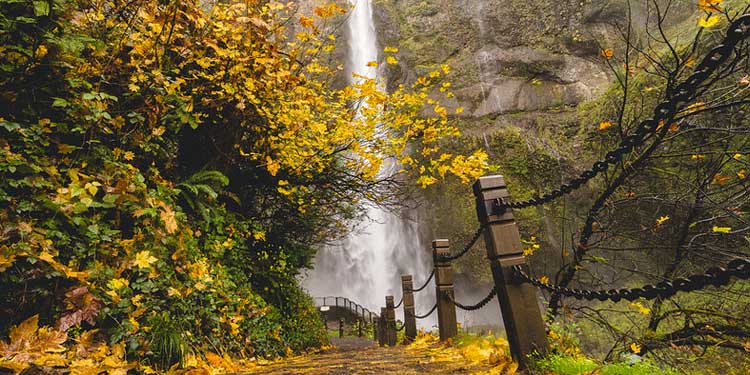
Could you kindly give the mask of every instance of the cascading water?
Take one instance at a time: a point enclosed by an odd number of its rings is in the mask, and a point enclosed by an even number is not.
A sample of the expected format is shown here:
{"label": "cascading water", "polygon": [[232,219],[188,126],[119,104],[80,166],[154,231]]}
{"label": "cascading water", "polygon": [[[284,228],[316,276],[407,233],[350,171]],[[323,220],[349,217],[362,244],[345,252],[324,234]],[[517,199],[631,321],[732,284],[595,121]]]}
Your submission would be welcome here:
{"label": "cascading water", "polygon": [[[416,221],[405,220],[398,215],[373,205],[366,205],[367,217],[363,223],[352,223],[352,227],[358,227],[342,243],[319,250],[315,260],[314,267],[303,281],[304,286],[314,297],[331,295],[348,297],[378,314],[386,295],[394,295],[397,303],[401,295],[401,274],[413,274],[416,288],[429,273],[431,268],[430,251],[420,239]],[[377,36],[373,20],[371,0],[349,0],[353,7],[348,20],[349,71],[365,77],[379,79],[377,68],[368,66],[369,61],[378,61]],[[416,298],[417,313],[423,312],[434,304],[434,293],[426,291]],[[380,172],[381,177],[389,177],[398,170],[398,165],[385,160]],[[422,326],[430,326],[434,320],[430,319],[420,322]],[[353,76],[349,78],[353,84],[358,79]]]}

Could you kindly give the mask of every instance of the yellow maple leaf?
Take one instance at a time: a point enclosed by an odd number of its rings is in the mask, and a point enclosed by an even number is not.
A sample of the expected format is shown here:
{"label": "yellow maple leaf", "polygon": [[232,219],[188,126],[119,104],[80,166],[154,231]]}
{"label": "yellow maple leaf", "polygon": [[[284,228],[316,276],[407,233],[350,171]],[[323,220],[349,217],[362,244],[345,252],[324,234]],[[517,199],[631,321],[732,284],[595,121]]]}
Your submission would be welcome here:
{"label": "yellow maple leaf", "polygon": [[657,225],[661,225],[667,221],[670,220],[670,217],[667,215],[659,217],[656,221]]}
{"label": "yellow maple leaf", "polygon": [[390,46],[386,46],[384,49],[384,52],[387,53],[396,53],[400,50],[398,48]]}
{"label": "yellow maple leaf", "polygon": [[608,60],[612,58],[613,58],[614,54],[613,50],[611,48],[608,48],[604,49],[600,52],[601,56]]}
{"label": "yellow maple leaf", "polygon": [[731,232],[732,228],[730,227],[725,227],[713,226],[712,228],[712,232],[714,233],[718,233],[727,234]]}
{"label": "yellow maple leaf", "polygon": [[388,56],[386,59],[387,64],[391,65],[395,65],[398,64],[398,60],[394,57],[392,56]]}
{"label": "yellow maple leaf", "polygon": [[608,129],[608,128],[612,127],[612,123],[609,121],[604,121],[599,123],[599,131],[603,131]]}
{"label": "yellow maple leaf", "polygon": [[630,305],[635,308],[637,309],[640,314],[646,315],[650,314],[651,310],[650,309],[639,302],[635,301],[637,302],[632,302]]}
{"label": "yellow maple leaf", "polygon": [[134,158],[134,153],[131,151],[126,151],[125,153],[124,151],[123,157],[125,160],[132,161]]}
{"label": "yellow maple leaf", "polygon": [[633,353],[637,354],[641,353],[642,348],[641,347],[641,346],[636,343],[631,343],[630,348]]}
{"label": "yellow maple leaf", "polygon": [[549,283],[549,277],[547,276],[543,276],[539,278],[539,280],[541,283],[545,283],[545,284]]}
{"label": "yellow maple leaf", "polygon": [[144,250],[137,253],[136,257],[133,263],[136,266],[140,268],[150,268],[152,264],[156,262],[158,259],[151,255],[148,250]]}
{"label": "yellow maple leaf", "polygon": [[698,25],[703,28],[709,28],[716,25],[719,21],[719,16],[715,17],[709,14],[708,18],[700,18],[698,21]]}
{"label": "yellow maple leaf", "polygon": [[168,205],[164,204],[162,206],[162,210],[160,213],[160,218],[164,223],[165,228],[170,235],[176,232],[178,228],[178,225],[176,219],[175,212]]}

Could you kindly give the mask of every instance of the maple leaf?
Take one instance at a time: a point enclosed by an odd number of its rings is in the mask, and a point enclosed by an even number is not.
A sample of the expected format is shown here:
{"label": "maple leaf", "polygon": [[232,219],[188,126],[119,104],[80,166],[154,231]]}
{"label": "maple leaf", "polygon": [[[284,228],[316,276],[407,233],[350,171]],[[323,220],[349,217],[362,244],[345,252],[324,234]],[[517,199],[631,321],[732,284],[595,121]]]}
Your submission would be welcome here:
{"label": "maple leaf", "polygon": [[394,57],[392,56],[388,56],[386,59],[387,64],[391,65],[395,65],[398,64],[398,60]]}
{"label": "maple leaf", "polygon": [[156,262],[158,259],[151,255],[148,250],[144,250],[137,253],[135,259],[133,263],[136,266],[140,268],[150,268],[152,264]]}
{"label": "maple leaf", "polygon": [[731,232],[732,228],[730,227],[725,227],[713,226],[712,228],[712,232],[715,233],[727,234]]}
{"label": "maple leaf", "polygon": [[65,301],[67,306],[69,306],[68,310],[59,318],[55,326],[59,331],[67,331],[70,327],[78,326],[84,321],[88,322],[92,326],[96,324],[95,319],[103,306],[102,301],[92,294],[89,290],[87,286],[73,287],[73,289],[66,293],[66,297]]}
{"label": "maple leaf", "polygon": [[670,220],[670,217],[667,215],[659,217],[656,221],[657,225],[661,225],[667,221]]}
{"label": "maple leaf", "polygon": [[609,59],[613,58],[614,54],[613,50],[610,48],[606,48],[601,51],[600,54],[602,57],[609,60]]}
{"label": "maple leaf", "polygon": [[703,18],[699,19],[698,24],[700,27],[705,28],[709,28],[716,25],[719,21],[719,17],[714,17],[711,15],[709,15],[708,18]]}
{"label": "maple leaf", "polygon": [[641,346],[636,343],[631,343],[630,348],[633,353],[637,354],[641,353],[642,348],[641,347]]}
{"label": "maple leaf", "polygon": [[612,123],[609,121],[602,121],[604,122],[600,122],[598,130],[601,131],[603,131],[609,129],[611,126],[612,128]]}
{"label": "maple leaf", "polygon": [[160,213],[160,218],[164,223],[165,228],[169,234],[175,233],[178,229],[178,225],[176,220],[175,213],[169,205],[163,204],[162,206],[162,210]]}

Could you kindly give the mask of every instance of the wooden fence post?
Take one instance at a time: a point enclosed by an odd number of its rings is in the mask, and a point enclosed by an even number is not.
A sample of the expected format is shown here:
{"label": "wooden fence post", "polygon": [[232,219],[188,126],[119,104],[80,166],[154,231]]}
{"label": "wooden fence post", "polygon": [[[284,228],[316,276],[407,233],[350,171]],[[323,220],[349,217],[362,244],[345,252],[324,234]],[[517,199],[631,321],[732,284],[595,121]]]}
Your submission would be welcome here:
{"label": "wooden fence post", "polygon": [[437,239],[432,242],[435,271],[436,293],[439,333],[441,342],[457,335],[456,309],[454,304],[451,299],[454,299],[453,278],[452,270],[450,262],[443,260],[443,256],[450,255],[449,244],[449,240],[445,239]]}
{"label": "wooden fence post", "polygon": [[403,306],[405,337],[404,343],[407,344],[412,342],[416,337],[417,332],[416,328],[415,307],[414,303],[413,284],[412,275],[402,275],[402,286]]}
{"label": "wooden fence post", "polygon": [[510,207],[504,207],[504,202],[508,202],[509,196],[503,176],[497,175],[481,177],[473,186],[478,216],[481,225],[489,225],[484,234],[488,258],[491,263],[492,272],[511,353],[521,369],[526,367],[527,355],[535,351],[544,354],[548,349],[546,333],[535,288],[531,284],[518,282],[514,277],[513,266],[520,265],[528,273],[528,266],[525,259],[519,233]]}
{"label": "wooden fence post", "polygon": [[339,321],[339,337],[343,337],[344,335],[344,318],[340,318]]}
{"label": "wooden fence post", "polygon": [[359,337],[363,337],[363,323],[365,322],[361,318],[357,320],[358,336]]}
{"label": "wooden fence post", "polygon": [[373,341],[378,341],[379,343],[379,319],[380,318],[376,317],[371,320],[371,324],[373,328]]}
{"label": "wooden fence post", "polygon": [[386,296],[386,322],[387,326],[386,330],[387,334],[386,338],[386,342],[388,346],[395,346],[396,344],[397,333],[396,328],[395,311],[394,296],[390,295],[391,296]]}
{"label": "wooden fence post", "polygon": [[381,347],[386,345],[387,332],[386,323],[386,308],[381,306],[381,312],[380,317],[378,323],[378,342]]}

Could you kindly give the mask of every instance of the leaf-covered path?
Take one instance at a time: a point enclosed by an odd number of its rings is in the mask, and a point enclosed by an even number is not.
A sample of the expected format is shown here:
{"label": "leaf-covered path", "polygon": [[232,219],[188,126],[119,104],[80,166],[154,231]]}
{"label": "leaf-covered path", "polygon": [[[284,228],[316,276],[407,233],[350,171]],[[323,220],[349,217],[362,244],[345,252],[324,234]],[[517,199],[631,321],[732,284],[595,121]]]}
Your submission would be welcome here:
{"label": "leaf-covered path", "polygon": [[338,375],[395,374],[413,375],[436,374],[469,374],[473,373],[484,374],[496,369],[488,364],[478,364],[467,361],[436,357],[422,347],[417,348],[404,346],[378,348],[372,341],[353,338],[336,339],[333,340],[334,348],[318,354],[291,358],[281,361],[255,367],[249,370],[249,374],[285,375],[302,374],[321,375],[325,374]]}

